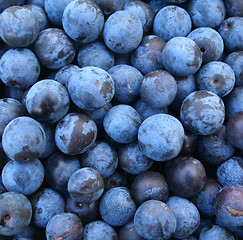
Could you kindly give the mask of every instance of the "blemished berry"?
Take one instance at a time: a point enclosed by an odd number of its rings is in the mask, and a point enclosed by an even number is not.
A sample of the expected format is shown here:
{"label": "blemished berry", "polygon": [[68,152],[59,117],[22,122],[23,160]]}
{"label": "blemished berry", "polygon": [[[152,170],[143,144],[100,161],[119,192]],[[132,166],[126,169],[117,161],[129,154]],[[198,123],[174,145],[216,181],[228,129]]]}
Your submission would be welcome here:
{"label": "blemished berry", "polygon": [[196,133],[200,135],[207,135],[212,134],[222,127],[225,117],[225,108],[223,100],[219,96],[212,92],[204,90],[196,91],[188,95],[184,100],[181,106],[180,113],[181,120],[184,125],[191,131]]}
{"label": "blemished berry", "polygon": [[101,33],[103,29],[104,23],[104,16],[102,11],[98,5],[94,2],[89,0],[78,1],[80,0],[74,0],[69,3],[66,7],[63,13],[62,19],[62,23],[64,30],[70,38],[78,42],[86,43],[94,41],[98,38]]}
{"label": "blemished berry", "polygon": [[48,28],[41,31],[37,39],[34,44],[34,52],[42,65],[43,65],[47,68],[54,69],[59,69],[72,62],[75,56],[75,49],[73,43],[63,30],[56,28]]}
{"label": "blemished berry", "polygon": [[54,80],[47,79],[39,81],[33,85],[28,91],[26,96],[25,103],[26,108],[30,115],[31,116],[41,122],[52,123],[58,122],[61,119],[67,114],[69,108],[70,102],[68,92],[66,88],[60,83]]}
{"label": "blemished berry", "polygon": [[99,172],[92,168],[88,167],[84,167],[77,170],[72,174],[68,181],[67,189],[71,197],[76,201],[78,201],[86,203],[90,203],[99,199],[103,193],[104,191],[104,183],[103,179],[99,173]]}
{"label": "blemished berry", "polygon": [[[137,210],[134,217],[134,222],[135,228],[139,235],[140,235],[146,239],[164,239],[166,240],[173,236],[176,230],[176,218],[172,210],[164,203],[160,201],[156,200],[149,200],[145,202],[137,209]],[[163,238],[160,238],[162,234]]]}
{"label": "blemished berry", "polygon": [[8,45],[13,48],[23,47],[27,47],[31,45],[37,38],[39,33],[39,23],[37,18],[35,14],[30,10],[26,8],[19,6],[12,6],[8,8],[7,8],[3,11],[1,15],[0,30],[0,35],[3,41]]}
{"label": "blemished berry", "polygon": [[138,47],[132,52],[130,56],[131,62],[133,67],[137,68],[142,74],[146,74],[152,71],[159,70],[164,68],[163,65],[161,57],[162,52],[164,47],[166,43],[164,40],[159,37],[155,35],[148,35],[142,38],[142,40]]}
{"label": "blemished berry", "polygon": [[84,114],[76,113],[68,113],[64,118],[60,120],[56,126],[55,135],[55,141],[57,146],[63,153],[71,155],[75,155],[80,154],[88,150],[94,143],[96,139],[97,135],[97,127],[95,123],[91,118]]}
{"label": "blemished berry", "polygon": [[114,81],[108,72],[98,67],[91,66],[87,66],[82,68],[76,73],[74,77],[71,77],[68,83],[68,90],[70,97],[75,104],[80,108],[86,110],[93,110],[102,107],[111,101],[115,93],[115,86]]}
{"label": "blemished berry", "polygon": [[0,194],[0,207],[1,205],[0,212],[0,234],[6,236],[11,236],[20,232],[24,230],[30,223],[32,216],[32,207],[30,202],[27,197],[20,193],[14,192],[8,192]]}
{"label": "blemished berry", "polygon": [[33,212],[32,219],[32,223],[36,226],[41,228],[45,228],[48,222],[53,216],[57,214],[62,213],[65,211],[65,201],[62,195],[56,191],[51,188],[41,188],[38,190],[29,197],[32,206]]}
{"label": "blemished berry", "polygon": [[52,217],[48,222],[46,228],[46,236],[47,240],[62,238],[64,235],[64,239],[78,239],[82,238],[83,232],[83,226],[81,221],[78,216],[72,213],[59,213]]}
{"label": "blemished berry", "polygon": [[242,203],[243,191],[243,186],[241,185],[229,185],[224,187],[223,187],[219,193],[218,193],[216,198],[215,207],[216,217],[224,224],[231,226],[235,226],[235,227],[243,225],[243,213],[242,215],[243,209]]}

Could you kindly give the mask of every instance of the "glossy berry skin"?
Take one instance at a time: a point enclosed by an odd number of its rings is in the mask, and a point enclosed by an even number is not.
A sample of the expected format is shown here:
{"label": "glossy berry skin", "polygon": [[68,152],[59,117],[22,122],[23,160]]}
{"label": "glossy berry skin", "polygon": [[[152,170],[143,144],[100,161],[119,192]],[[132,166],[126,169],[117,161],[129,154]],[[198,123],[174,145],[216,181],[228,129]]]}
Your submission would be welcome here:
{"label": "glossy berry skin", "polygon": [[88,0],[81,1],[77,0],[70,2],[66,7],[63,13],[62,19],[62,23],[64,30],[69,36],[72,39],[78,42],[86,43],[94,41],[98,38],[102,31],[104,24],[104,16],[102,11],[96,3],[92,1]]}
{"label": "glossy berry skin", "polygon": [[[184,125],[191,131],[200,135],[209,135],[215,132],[222,127],[224,121],[225,115],[225,108],[224,104],[222,100],[219,96],[212,92],[204,90],[196,91],[188,95],[184,100],[181,106],[180,113],[181,120]],[[207,103],[210,102],[210,104]]]}
{"label": "glossy berry skin", "polygon": [[10,236],[18,233],[24,230],[30,223],[32,215],[32,211],[31,204],[27,197],[20,193],[12,192],[8,192],[0,194],[0,207],[1,205],[0,214],[0,234],[6,236]]}
{"label": "glossy berry skin", "polygon": [[241,33],[243,29],[243,21],[242,17],[232,17],[225,19],[219,27],[218,30],[219,33],[223,39],[225,44],[225,49],[229,51],[230,52],[237,51],[241,51],[243,50],[242,35]]}
{"label": "glossy berry skin", "polygon": [[187,37],[191,39],[196,42],[196,43],[200,48],[202,55],[203,60],[202,62],[203,64],[207,63],[211,61],[216,61],[220,58],[223,53],[224,49],[224,43],[222,38],[219,33],[215,30],[211,28],[207,27],[199,27],[201,28],[196,28],[196,29],[189,33]]}
{"label": "glossy berry skin", "polygon": [[34,44],[34,51],[40,62],[43,65],[47,68],[52,69],[59,69],[66,65],[71,63],[73,60],[75,56],[75,49],[73,44],[64,31],[60,29],[56,28],[48,28],[41,31],[37,39]]}
{"label": "glossy berry skin", "polygon": [[2,12],[1,17],[0,30],[0,35],[3,41],[8,45],[13,48],[23,47],[27,47],[33,43],[37,38],[39,33],[39,23],[37,17],[30,10],[23,7],[17,6],[12,6],[8,8],[7,8]]}
{"label": "glossy berry skin", "polygon": [[32,223],[36,226],[41,228],[45,228],[48,222],[53,216],[57,214],[62,213],[65,211],[65,202],[61,194],[60,194],[56,191],[50,188],[41,188],[29,197],[32,206],[33,212]]}
{"label": "glossy berry skin", "polygon": [[3,83],[8,86],[20,89],[25,89],[29,87],[36,82],[40,74],[40,64],[37,58],[34,53],[30,50],[26,48],[17,48],[15,49],[10,49],[4,53],[0,60],[0,77]]}
{"label": "glossy berry skin", "polygon": [[199,237],[199,240],[212,240],[210,239],[219,240],[223,239],[226,240],[235,240],[235,238],[233,234],[228,230],[226,228],[222,227],[219,225],[208,225],[210,226],[205,226],[202,230]]}
{"label": "glossy berry skin", "polygon": [[201,191],[204,186],[206,178],[206,173],[204,167],[200,161],[192,157],[178,157],[170,162],[167,171],[167,179],[170,190],[176,195],[182,197],[186,198],[194,196]]}
{"label": "glossy berry skin", "polygon": [[190,32],[191,31],[192,23],[191,19],[187,11],[180,7],[175,5],[171,5],[173,6],[167,6],[163,8],[156,14],[153,25],[153,30],[155,34],[156,35],[163,39],[163,40],[168,41],[174,37],[183,37],[187,36]]}
{"label": "glossy berry skin", "polygon": [[117,11],[121,10],[124,4],[124,1],[122,0],[94,0],[94,1],[101,9],[106,17]]}
{"label": "glossy berry skin", "polygon": [[66,208],[65,206],[66,212],[75,213],[80,219],[83,225],[85,225],[90,222],[93,221],[98,220],[96,219],[100,218],[99,207],[99,201],[94,201],[90,203],[85,203],[76,201],[70,197],[69,197],[66,202]]}
{"label": "glossy berry skin", "polygon": [[136,140],[138,131],[138,129],[141,123],[141,119],[139,115],[135,109],[128,105],[122,104],[115,106],[111,108],[105,116],[103,123],[104,129],[109,136],[114,140],[120,143],[130,143]]}
{"label": "glossy berry skin", "polygon": [[180,153],[181,156],[189,156],[194,153],[197,147],[198,137],[198,135],[189,131],[186,128],[185,132],[185,136],[183,145],[182,149]]}
{"label": "glossy berry skin", "polygon": [[67,240],[79,239],[82,238],[83,230],[83,226],[81,221],[78,216],[72,213],[61,213],[52,217],[48,222],[46,227],[46,231],[45,236],[46,234],[46,239],[49,240],[61,238]]}
{"label": "glossy berry skin", "polygon": [[136,49],[142,39],[143,35],[143,29],[142,24],[140,20],[137,16],[130,12],[125,10],[121,10],[116,12],[109,16],[104,25],[103,33],[103,37],[104,41],[108,48],[117,53],[125,54],[130,52]]}
{"label": "glossy berry skin", "polygon": [[93,66],[101,68],[106,71],[113,67],[115,59],[114,60],[114,55],[106,46],[103,42],[96,41],[91,43],[87,44],[80,48],[77,58],[78,64],[80,67]]}
{"label": "glossy berry skin", "polygon": [[152,166],[153,162],[152,160],[145,156],[139,148],[139,146],[137,142],[136,142],[123,146],[121,146],[118,151],[119,166],[126,172],[130,174],[138,174],[142,172],[146,171]]}
{"label": "glossy berry skin", "polygon": [[175,78],[177,86],[176,96],[170,106],[176,108],[180,108],[183,101],[189,94],[197,90],[198,89],[195,77],[193,76],[195,75],[190,75],[186,77],[177,77]]}
{"label": "glossy berry skin", "polygon": [[174,237],[179,239],[188,237],[194,233],[197,229],[199,225],[200,221],[200,214],[196,206],[190,201],[188,199],[175,196],[171,196],[166,203],[171,210],[172,210],[175,215],[177,224],[176,226],[176,230],[174,234]]}
{"label": "glossy berry skin", "polygon": [[90,149],[81,156],[82,163],[83,167],[90,167],[98,171],[103,179],[104,179],[108,177],[114,173],[118,165],[118,159],[116,151],[108,144],[104,142],[96,142]]}
{"label": "glossy berry skin", "polygon": [[243,73],[242,67],[243,65],[243,51],[237,51],[228,55],[224,61],[227,64],[232,68],[235,74],[236,82],[236,86],[242,86],[243,84],[243,77],[242,79]]}
{"label": "glossy berry skin", "polygon": [[36,159],[32,161],[23,162],[19,162],[11,160],[6,164],[2,171],[2,180],[5,187],[8,191],[17,192],[24,194],[26,196],[31,194],[35,192],[41,185],[44,179],[44,168],[40,160]]}
{"label": "glossy berry skin", "polygon": [[126,175],[122,172],[115,171],[113,174],[104,180],[105,186],[105,191],[107,191],[111,189],[111,188],[118,187],[128,187],[128,183],[127,180]]}
{"label": "glossy berry skin", "polygon": [[[196,43],[192,40],[188,38],[184,37],[174,37],[167,42],[162,52],[162,60],[165,70],[169,72],[173,75],[181,77],[185,77],[193,74],[197,72],[201,66],[202,62],[202,54],[200,49]],[[179,51],[181,54],[177,55]]]}
{"label": "glossy berry skin", "polygon": [[140,235],[146,239],[151,239],[164,240],[168,239],[174,235],[176,228],[176,218],[172,210],[164,203],[160,201],[156,200],[149,200],[145,202],[137,209],[137,210],[135,214],[134,221],[135,228],[139,235]]}
{"label": "glossy berry skin", "polygon": [[173,76],[169,73],[163,70],[157,70],[148,73],[143,77],[140,88],[140,95],[142,100],[151,107],[154,108],[161,108],[166,107],[172,103],[176,95],[177,89],[177,85],[175,80]]}
{"label": "glossy berry skin", "polygon": [[241,111],[232,116],[228,121],[226,127],[227,136],[232,145],[233,145],[238,148],[243,149],[243,137],[242,139],[243,133],[243,127],[242,129],[243,123],[243,111]]}
{"label": "glossy berry skin", "polygon": [[139,17],[143,27],[143,30],[145,33],[149,31],[152,27],[155,15],[155,13],[152,7],[148,4],[142,1],[138,0],[134,0],[126,3],[125,4],[123,7],[123,9],[133,13],[134,14]]}
{"label": "glossy berry skin", "polygon": [[33,85],[28,91],[26,96],[25,105],[27,110],[31,116],[39,121],[44,122],[53,123],[57,122],[67,114],[69,108],[70,102],[67,89],[60,83],[54,80],[47,79],[39,81]]}
{"label": "glossy berry skin", "polygon": [[218,96],[223,97],[229,94],[232,90],[235,84],[235,75],[233,70],[230,66],[225,63],[218,61],[211,61],[203,66],[199,71],[197,75],[197,84],[199,89],[202,90],[207,90],[216,93]]}
{"label": "glossy berry skin", "polygon": [[84,229],[83,240],[97,240],[101,239],[112,240],[118,240],[118,237],[116,232],[113,228],[113,227],[103,221],[97,220],[99,221],[94,221],[87,224]]}
{"label": "glossy berry skin", "polygon": [[21,162],[26,161],[33,160],[39,157],[43,152],[45,148],[46,142],[46,138],[45,133],[39,122],[38,122],[32,118],[21,116],[23,117],[18,117],[14,119],[10,122],[8,124],[4,130],[2,138],[2,142],[3,148],[6,154],[10,159]]}
{"label": "glossy berry skin", "polygon": [[50,186],[56,190],[61,191],[66,191],[67,189],[68,180],[74,172],[81,168],[81,165],[77,156],[74,156],[66,155],[59,151],[57,151],[45,160],[45,177],[47,182]]}
{"label": "glossy berry skin", "polygon": [[56,127],[55,136],[55,141],[58,148],[64,153],[70,155],[75,155],[80,154],[88,150],[94,143],[96,139],[97,135],[97,127],[95,123],[91,118],[86,115],[77,113],[68,113],[63,119],[59,121]]}
{"label": "glossy berry skin", "polygon": [[17,117],[22,116],[27,114],[26,110],[22,104],[17,100],[13,98],[2,98],[4,99],[0,99],[0,138],[1,140],[4,129],[10,121]]}
{"label": "glossy berry skin", "polygon": [[71,176],[68,181],[68,185],[67,188],[70,195],[75,201],[78,201],[86,203],[90,203],[99,199],[103,193],[104,189],[104,182],[101,176],[95,169],[89,167],[85,167],[75,171]]}
{"label": "glossy berry skin", "polygon": [[147,171],[138,175],[134,180],[131,186],[131,193],[132,197],[136,203],[137,205],[141,205],[143,203],[148,200],[158,200],[163,202],[167,202],[166,201],[169,195],[169,189],[166,180],[163,175],[158,172],[152,171]]}
{"label": "glossy berry skin", "polygon": [[161,108],[153,108],[149,106],[150,105],[144,103],[144,101],[140,98],[132,105],[139,114],[143,122],[146,118],[147,118],[155,114],[159,114],[164,113],[168,114],[168,109],[167,107]]}
{"label": "glossy berry skin", "polygon": [[224,185],[222,186],[233,185],[238,184],[243,186],[243,158],[239,157],[232,157],[218,166],[217,171],[217,178],[220,184]]}
{"label": "glossy berry skin", "polygon": [[109,75],[110,74],[114,81],[115,85],[115,90],[114,99],[119,103],[129,104],[133,102],[138,98],[139,94],[139,90],[142,80],[143,76],[140,71],[133,67],[125,64],[121,64],[114,66],[108,70]]}
{"label": "glossy berry skin", "polygon": [[132,52],[130,56],[131,62],[133,67],[137,68],[142,74],[146,74],[152,71],[163,69],[163,66],[161,57],[162,51],[166,43],[164,40],[159,37],[155,35],[148,35],[142,38],[142,40],[138,47]]}
{"label": "glossy berry skin", "polygon": [[195,200],[195,204],[200,212],[201,213],[204,215],[209,216],[215,216],[215,211],[214,207],[216,198],[217,193],[218,194],[222,187],[221,186],[215,179],[208,177],[207,176],[205,184],[202,190],[196,195]]}
{"label": "glossy berry skin", "polygon": [[132,219],[136,210],[136,207],[134,202],[130,195],[129,191],[127,188],[123,187],[116,187],[107,191],[102,197],[100,203],[100,213],[103,220],[107,223],[112,226],[121,226],[125,224]]}
{"label": "glossy berry skin", "polygon": [[222,0],[216,0],[212,2],[213,1],[207,0],[203,1],[203,2],[199,0],[192,0],[188,5],[188,12],[192,19],[193,24],[195,27],[208,27],[215,28],[220,25],[223,21],[225,17],[225,12],[226,14],[224,3]]}
{"label": "glossy berry skin", "polygon": [[44,6],[43,6],[50,22],[55,26],[57,26],[60,28],[62,25],[62,18],[64,10],[66,7],[72,0],[64,0],[60,2],[61,1],[49,0],[44,0]]}
{"label": "glossy berry skin", "polygon": [[78,73],[75,77],[71,78],[68,84],[68,90],[70,97],[75,104],[80,108],[86,110],[92,110],[103,106],[111,101],[115,93],[115,85],[113,80],[111,76],[104,70],[100,68],[91,66],[89,67],[83,67]]}
{"label": "glossy berry skin", "polygon": [[144,238],[139,235],[136,230],[134,225],[134,221],[133,220],[129,222],[125,225],[120,228],[119,233],[119,239],[122,240],[144,240]]}
{"label": "glossy berry skin", "polygon": [[242,204],[243,192],[243,186],[241,185],[230,185],[222,188],[222,189],[218,194],[216,198],[215,207],[216,217],[224,224],[231,226],[242,226],[243,224],[243,208]]}
{"label": "glossy berry skin", "polygon": [[198,139],[197,149],[200,156],[204,161],[209,162],[215,164],[219,164],[233,156],[234,152],[235,152],[235,148],[230,142],[227,136],[226,131],[226,126],[223,125],[222,127],[218,129],[215,133],[209,135],[203,136],[199,136]]}
{"label": "glossy berry skin", "polygon": [[183,145],[184,137],[184,129],[182,125],[179,120],[172,116],[167,114],[155,114],[144,120],[139,129],[138,134],[138,143],[143,153],[148,157],[156,161],[164,161],[169,160],[177,156],[181,150]]}

